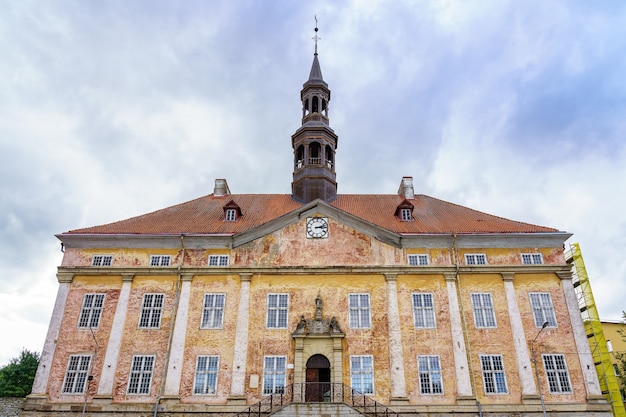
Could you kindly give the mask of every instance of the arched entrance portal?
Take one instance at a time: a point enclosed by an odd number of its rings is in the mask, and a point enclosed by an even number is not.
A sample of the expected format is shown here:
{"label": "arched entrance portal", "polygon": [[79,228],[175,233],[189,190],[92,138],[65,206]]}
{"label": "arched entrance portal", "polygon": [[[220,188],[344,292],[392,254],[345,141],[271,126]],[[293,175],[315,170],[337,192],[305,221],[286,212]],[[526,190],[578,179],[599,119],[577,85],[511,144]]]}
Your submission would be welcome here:
{"label": "arched entrance portal", "polygon": [[306,365],[306,387],[305,402],[321,402],[330,400],[330,383],[331,379],[330,368],[330,361],[323,355],[319,354],[315,354],[308,359]]}

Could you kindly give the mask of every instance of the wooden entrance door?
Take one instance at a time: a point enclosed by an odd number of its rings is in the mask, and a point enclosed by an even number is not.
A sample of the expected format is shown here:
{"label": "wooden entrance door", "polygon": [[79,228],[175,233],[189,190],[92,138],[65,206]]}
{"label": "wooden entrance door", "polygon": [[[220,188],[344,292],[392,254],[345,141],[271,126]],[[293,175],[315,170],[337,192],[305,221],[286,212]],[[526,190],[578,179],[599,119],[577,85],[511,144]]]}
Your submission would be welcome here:
{"label": "wooden entrance door", "polygon": [[305,401],[310,402],[322,402],[330,400],[330,363],[325,356],[317,354],[313,356],[307,361],[306,376],[306,388]]}

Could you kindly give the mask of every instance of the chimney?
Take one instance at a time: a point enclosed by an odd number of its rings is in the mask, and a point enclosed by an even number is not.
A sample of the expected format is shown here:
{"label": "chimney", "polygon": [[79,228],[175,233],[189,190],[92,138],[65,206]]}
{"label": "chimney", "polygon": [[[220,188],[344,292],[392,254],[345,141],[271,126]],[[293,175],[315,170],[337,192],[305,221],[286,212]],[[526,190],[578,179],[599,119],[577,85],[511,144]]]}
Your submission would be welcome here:
{"label": "chimney", "polygon": [[216,197],[220,197],[230,195],[230,192],[226,179],[216,179],[215,181],[215,185],[213,195]]}
{"label": "chimney", "polygon": [[414,199],[414,197],[413,178],[409,176],[404,176],[402,179],[400,186],[398,190],[398,194],[402,196],[406,199]]}

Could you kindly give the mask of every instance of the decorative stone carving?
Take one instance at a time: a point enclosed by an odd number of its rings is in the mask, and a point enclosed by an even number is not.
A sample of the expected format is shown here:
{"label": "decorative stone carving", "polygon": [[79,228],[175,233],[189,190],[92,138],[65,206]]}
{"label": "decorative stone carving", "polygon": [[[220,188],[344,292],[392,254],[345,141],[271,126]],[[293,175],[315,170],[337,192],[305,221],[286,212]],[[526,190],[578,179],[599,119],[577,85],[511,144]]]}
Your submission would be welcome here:
{"label": "decorative stone carving", "polygon": [[295,331],[291,334],[294,336],[319,335],[343,335],[343,333],[336,318],[337,317],[327,318],[323,318],[322,309],[323,303],[319,293],[315,300],[315,313],[314,318],[306,318],[303,314],[297,325]]}

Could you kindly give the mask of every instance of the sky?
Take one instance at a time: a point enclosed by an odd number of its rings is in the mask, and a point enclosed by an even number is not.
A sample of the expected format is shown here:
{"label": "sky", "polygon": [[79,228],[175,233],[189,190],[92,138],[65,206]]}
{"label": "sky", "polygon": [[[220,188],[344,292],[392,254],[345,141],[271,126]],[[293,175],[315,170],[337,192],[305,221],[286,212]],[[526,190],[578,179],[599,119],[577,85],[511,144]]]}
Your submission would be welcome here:
{"label": "sky", "polygon": [[132,217],[212,193],[215,178],[226,178],[232,193],[291,193],[292,172],[291,136],[301,124],[300,91],[309,74],[313,57],[315,16],[319,26],[319,58],[324,78],[331,90],[330,125],[340,137],[336,157],[338,193],[395,193],[403,176],[413,176],[416,192],[515,220],[551,227],[574,234],[567,243],[579,242],[601,319],[620,321],[626,300],[626,223],[626,2],[617,1],[471,1],[294,1],[210,0],[164,1],[112,0],[107,2],[0,0],[0,335],[0,366],[19,356],[22,349],[41,352],[58,287],[56,269],[63,257],[55,234]]}

